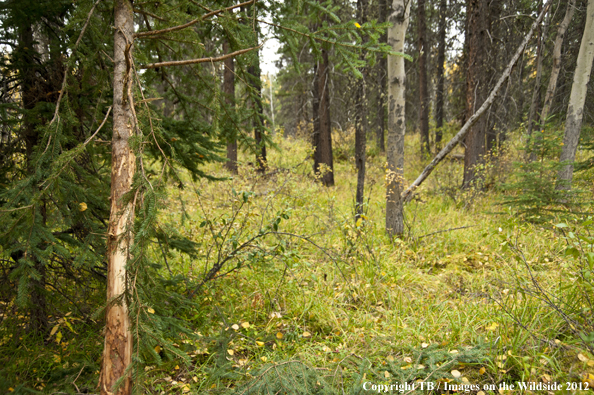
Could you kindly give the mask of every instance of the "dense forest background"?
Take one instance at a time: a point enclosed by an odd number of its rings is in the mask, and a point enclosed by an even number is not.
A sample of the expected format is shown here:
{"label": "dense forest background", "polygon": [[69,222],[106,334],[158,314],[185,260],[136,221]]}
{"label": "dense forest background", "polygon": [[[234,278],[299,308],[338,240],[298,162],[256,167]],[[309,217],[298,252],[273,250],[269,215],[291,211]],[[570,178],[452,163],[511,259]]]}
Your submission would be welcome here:
{"label": "dense forest background", "polygon": [[[594,55],[594,0],[451,0],[289,0],[281,1],[121,0],[1,0],[0,21],[0,392],[24,394],[172,394],[361,394],[385,384],[432,382],[435,389],[401,388],[405,392],[448,393],[447,386],[472,386],[473,394],[502,393],[501,383],[559,383],[572,394],[594,386],[594,251],[593,247],[594,105],[591,72]],[[267,41],[280,43],[276,74],[263,73],[261,63]]]}

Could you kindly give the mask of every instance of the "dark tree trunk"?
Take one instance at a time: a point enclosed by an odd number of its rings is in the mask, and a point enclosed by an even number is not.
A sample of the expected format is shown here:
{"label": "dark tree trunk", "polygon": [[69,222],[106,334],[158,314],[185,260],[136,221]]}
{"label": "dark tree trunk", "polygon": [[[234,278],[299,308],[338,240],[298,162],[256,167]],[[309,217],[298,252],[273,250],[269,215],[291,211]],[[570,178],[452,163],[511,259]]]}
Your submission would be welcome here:
{"label": "dark tree trunk", "polygon": [[258,172],[265,173],[267,165],[266,146],[263,137],[265,133],[264,121],[264,117],[261,92],[262,88],[261,79],[261,71],[259,61],[259,56],[256,56],[256,61],[248,67],[248,74],[250,74],[250,85],[253,90],[252,97],[253,100],[252,104],[256,113],[254,119],[254,139],[256,143],[256,164]]}
{"label": "dark tree trunk", "polygon": [[314,130],[313,132],[314,152],[314,173],[320,174],[320,181],[326,186],[334,186],[333,161],[330,110],[329,85],[329,58],[327,50],[323,49],[321,59],[317,61],[315,68],[315,76],[313,94]]}
{"label": "dark tree trunk", "polygon": [[418,45],[419,57],[418,61],[419,83],[419,102],[420,108],[419,115],[419,119],[421,138],[421,154],[423,158],[430,153],[429,138],[429,103],[428,92],[427,69],[427,53],[429,49],[427,43],[427,30],[426,21],[425,0],[418,0],[417,19],[418,17]]}
{"label": "dark tree trunk", "polygon": [[446,24],[447,0],[440,0],[440,8],[439,15],[440,19],[439,24],[438,43],[437,66],[437,85],[436,90],[435,113],[436,126],[435,139],[436,151],[441,150],[441,143],[443,135],[444,111],[444,103],[445,77],[444,73],[445,59],[446,37]]}
{"label": "dark tree trunk", "polygon": [[[356,98],[356,107],[355,136],[355,160],[357,171],[356,204],[355,207],[355,218],[357,221],[363,212],[364,196],[366,150],[367,111],[366,95],[365,94],[365,86],[367,75],[367,68],[363,67],[361,70],[363,76],[358,83]],[[366,22],[367,16],[367,12],[368,0],[357,0],[357,18],[362,24]],[[362,53],[359,58],[364,61],[364,54]]]}
{"label": "dark tree trunk", "polygon": [[[489,0],[467,0],[467,30],[468,48],[466,92],[466,119],[470,118],[483,103],[488,93],[489,74],[487,70],[487,57],[490,46],[490,40],[488,36],[489,22]],[[465,152],[463,186],[468,188],[478,175],[476,166],[481,163],[486,152],[486,140],[488,124],[488,117],[481,117],[471,128],[465,140],[466,147]]]}
{"label": "dark tree trunk", "polygon": [[[225,165],[230,172],[234,174],[238,174],[238,167],[237,162],[238,158],[236,129],[233,123],[235,119],[234,115],[235,111],[235,73],[234,60],[232,57],[224,60],[223,87],[223,91],[225,95],[225,101],[228,106],[229,113],[226,118],[228,126],[227,131],[228,135],[227,146],[227,161]],[[226,40],[223,45],[223,51],[226,53],[232,52],[229,44]]]}
{"label": "dark tree trunk", "polygon": [[[386,87],[387,65],[387,60],[386,56],[380,56],[377,66],[377,78],[378,100],[377,107],[376,130],[376,144],[381,153],[385,153],[385,139],[386,119],[386,100],[387,92]],[[378,22],[382,23],[386,22],[386,16],[389,11],[386,0],[379,0],[378,5]],[[385,33],[380,37],[380,42],[387,44],[387,33]]]}

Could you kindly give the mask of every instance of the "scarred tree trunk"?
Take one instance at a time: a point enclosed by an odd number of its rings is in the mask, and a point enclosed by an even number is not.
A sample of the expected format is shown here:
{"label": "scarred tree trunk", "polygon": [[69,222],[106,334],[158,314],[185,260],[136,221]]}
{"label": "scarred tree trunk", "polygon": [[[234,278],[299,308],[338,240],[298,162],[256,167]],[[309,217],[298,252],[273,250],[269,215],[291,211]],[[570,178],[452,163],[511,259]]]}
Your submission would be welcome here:
{"label": "scarred tree trunk", "polygon": [[330,111],[329,84],[329,57],[326,49],[322,49],[322,59],[318,61],[315,70],[315,76],[313,93],[314,121],[314,173],[321,174],[320,181],[326,186],[334,186],[333,160]]}
{"label": "scarred tree trunk", "polygon": [[[224,61],[223,88],[226,103],[230,112],[234,113],[235,107],[235,81],[234,58],[230,57]],[[229,125],[228,132],[233,131],[232,135],[228,136],[227,151],[227,161],[225,165],[230,172],[234,174],[238,174],[237,159],[238,161],[237,150],[237,138],[234,133],[235,129],[234,125],[231,124],[233,117],[226,117]],[[231,52],[229,44],[226,40],[223,45],[223,51],[227,53]]]}
{"label": "scarred tree trunk", "polygon": [[[130,374],[125,373],[131,362],[132,348],[132,338],[129,315],[126,298],[127,284],[126,266],[128,262],[132,240],[132,229],[134,217],[134,202],[123,198],[131,189],[133,176],[135,172],[136,158],[128,143],[134,132],[135,124],[131,102],[132,76],[131,63],[134,25],[132,3],[128,0],[115,0],[115,6],[114,69],[112,158],[111,187],[111,210],[109,222],[107,243],[108,253],[107,297],[105,341],[100,382],[101,395],[128,395],[131,391],[131,383]],[[117,391],[114,388],[114,383],[125,376]]]}
{"label": "scarred tree trunk", "polygon": [[583,111],[587,92],[587,85],[589,81],[594,55],[594,0],[588,0],[586,20],[584,31],[578,55],[570,98],[568,106],[562,152],[560,158],[560,162],[569,162],[560,169],[558,176],[558,189],[563,189],[567,190],[571,189],[571,184],[573,173],[573,163],[575,159],[580,134],[583,115]]}
{"label": "scarred tree trunk", "polygon": [[421,139],[421,156],[424,157],[430,153],[429,140],[429,103],[428,92],[427,69],[427,54],[428,50],[427,41],[426,13],[425,8],[425,0],[418,0],[417,8],[418,28],[418,46],[419,56],[418,61],[419,83],[419,105],[420,103],[419,119]]}
{"label": "scarred tree trunk", "polygon": [[443,133],[444,111],[444,100],[445,78],[444,74],[445,58],[446,36],[446,22],[447,0],[440,0],[440,17],[438,39],[437,70],[437,85],[436,90],[435,113],[436,126],[435,139],[436,150],[440,150]]}
{"label": "scarred tree trunk", "polygon": [[[405,125],[405,76],[404,58],[397,56],[389,56],[387,65],[388,73],[388,125],[387,148],[387,166],[386,183],[387,187],[386,198],[386,231],[390,237],[402,234],[404,230],[403,207],[403,202],[401,198],[401,192],[403,188],[404,145]],[[394,51],[403,52],[406,32],[409,22],[410,0],[392,0],[389,21],[392,25],[388,30],[388,43]]]}
{"label": "scarred tree trunk", "polygon": [[[356,220],[363,214],[364,194],[366,155],[366,141],[367,119],[367,107],[365,89],[367,74],[367,68],[363,67],[361,71],[363,76],[358,83],[356,98],[357,108],[355,127],[355,160],[357,171],[356,204],[355,211],[355,216]],[[366,22],[367,16],[367,10],[368,0],[357,0],[357,18],[362,24]],[[359,58],[364,61],[364,54],[362,53]]]}

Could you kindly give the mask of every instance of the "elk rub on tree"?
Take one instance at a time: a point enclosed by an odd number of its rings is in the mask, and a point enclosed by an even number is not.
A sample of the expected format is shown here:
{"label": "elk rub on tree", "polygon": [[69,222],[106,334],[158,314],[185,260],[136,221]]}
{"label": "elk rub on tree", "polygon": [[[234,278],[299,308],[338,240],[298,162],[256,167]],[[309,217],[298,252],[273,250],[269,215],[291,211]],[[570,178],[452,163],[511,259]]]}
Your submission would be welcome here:
{"label": "elk rub on tree", "polygon": [[[105,334],[105,341],[100,382],[101,395],[127,395],[131,393],[131,377],[127,370],[131,363],[132,351],[132,337],[128,306],[126,298],[127,284],[126,266],[128,262],[133,237],[132,232],[134,217],[134,201],[124,197],[132,189],[132,182],[136,169],[136,157],[130,146],[130,138],[134,135],[135,121],[133,113],[132,88],[132,61],[134,24],[132,3],[128,0],[115,0],[115,8],[113,106],[113,121],[111,183],[111,210],[108,229],[107,245],[108,249],[107,298]],[[124,379],[115,391],[114,385],[122,378]]]}

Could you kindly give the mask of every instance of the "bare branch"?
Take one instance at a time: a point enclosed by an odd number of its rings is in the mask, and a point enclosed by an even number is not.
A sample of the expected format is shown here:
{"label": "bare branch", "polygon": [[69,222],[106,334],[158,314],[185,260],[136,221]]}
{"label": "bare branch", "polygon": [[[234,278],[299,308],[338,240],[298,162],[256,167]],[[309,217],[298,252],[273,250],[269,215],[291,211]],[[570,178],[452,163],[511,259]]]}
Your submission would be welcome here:
{"label": "bare branch", "polygon": [[471,128],[493,103],[503,84],[510,75],[513,68],[523,52],[525,47],[533,34],[536,28],[541,22],[544,16],[547,12],[551,4],[552,0],[548,0],[539,16],[532,25],[530,30],[518,48],[516,52],[498,81],[496,85],[480,108],[469,118],[459,131],[425,168],[418,177],[401,195],[403,203],[407,203],[412,197],[414,191],[432,172],[436,167],[455,147],[458,143],[462,141]]}
{"label": "bare branch", "polygon": [[232,52],[228,54],[217,57],[213,57],[194,59],[175,61],[168,61],[155,63],[144,65],[139,66],[140,69],[152,69],[161,67],[176,66],[180,66],[192,64],[205,63],[209,63],[223,61],[228,58],[233,57],[261,48],[264,43],[257,46],[245,49]]}
{"label": "bare branch", "polygon": [[163,34],[169,33],[175,31],[182,30],[195,24],[208,18],[233,9],[248,5],[254,2],[256,0],[250,0],[245,2],[208,13],[202,16],[184,24],[164,29],[159,30],[139,32],[134,34],[134,38],[141,38],[153,36]]}

